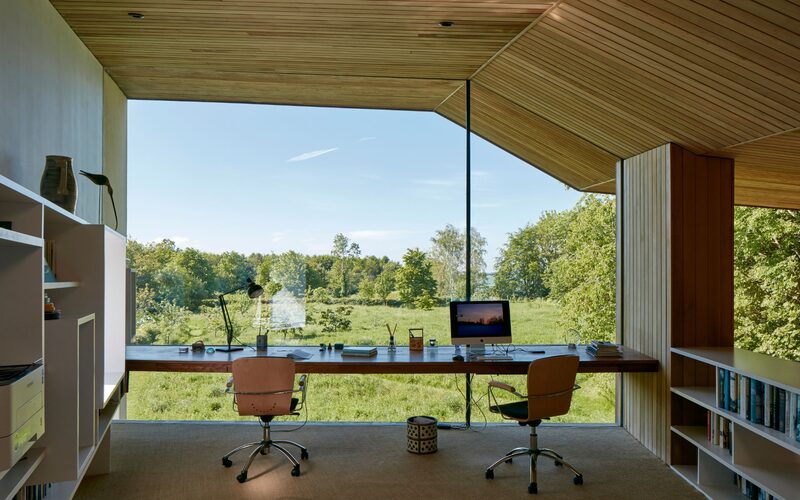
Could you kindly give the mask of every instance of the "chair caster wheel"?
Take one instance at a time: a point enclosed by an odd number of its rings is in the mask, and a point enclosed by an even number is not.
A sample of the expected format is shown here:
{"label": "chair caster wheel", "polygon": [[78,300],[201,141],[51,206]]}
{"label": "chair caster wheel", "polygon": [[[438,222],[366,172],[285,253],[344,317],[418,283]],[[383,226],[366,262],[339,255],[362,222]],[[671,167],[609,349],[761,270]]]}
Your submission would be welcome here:
{"label": "chair caster wheel", "polygon": [[301,460],[307,460],[309,457],[308,451],[306,449],[302,449],[301,452],[300,456]]}
{"label": "chair caster wheel", "polygon": [[537,494],[538,492],[537,483],[535,482],[531,483],[530,483],[528,487],[528,493],[531,494]]}
{"label": "chair caster wheel", "polygon": [[237,481],[240,483],[244,483],[247,479],[247,472],[245,471],[246,472],[241,472],[240,474],[236,476]]}
{"label": "chair caster wheel", "polygon": [[581,475],[575,475],[573,479],[573,483],[576,485],[582,485],[583,483],[583,476]]}
{"label": "chair caster wheel", "polygon": [[295,477],[300,476],[300,469],[299,464],[298,466],[294,466],[291,471],[291,475]]}
{"label": "chair caster wheel", "polygon": [[490,469],[487,469],[485,473],[485,478],[488,479],[494,479],[494,471]]}
{"label": "chair caster wheel", "polygon": [[563,466],[563,462],[561,462],[557,460],[554,462],[556,467],[560,467]]}
{"label": "chair caster wheel", "polygon": [[223,457],[222,460],[222,465],[227,468],[231,467],[232,466],[232,462],[229,458]]}

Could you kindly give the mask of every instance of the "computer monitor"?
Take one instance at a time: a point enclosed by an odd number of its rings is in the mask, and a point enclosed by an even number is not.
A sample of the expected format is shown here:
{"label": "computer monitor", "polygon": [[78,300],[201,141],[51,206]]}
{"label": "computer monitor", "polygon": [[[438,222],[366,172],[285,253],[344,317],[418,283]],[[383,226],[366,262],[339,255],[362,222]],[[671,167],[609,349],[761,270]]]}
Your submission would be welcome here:
{"label": "computer monitor", "polygon": [[468,302],[452,301],[450,305],[451,343],[455,345],[468,345],[471,352],[481,351],[486,344],[512,343],[512,339],[510,318],[508,301],[472,301]]}

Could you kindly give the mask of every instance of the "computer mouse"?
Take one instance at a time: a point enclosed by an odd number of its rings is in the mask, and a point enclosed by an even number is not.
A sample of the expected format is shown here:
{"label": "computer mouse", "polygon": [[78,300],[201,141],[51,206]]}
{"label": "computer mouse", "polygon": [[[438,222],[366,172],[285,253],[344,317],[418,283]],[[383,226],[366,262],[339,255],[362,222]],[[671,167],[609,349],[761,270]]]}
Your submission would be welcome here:
{"label": "computer mouse", "polygon": [[452,359],[455,361],[464,361],[464,357],[462,355],[458,354],[457,354],[452,357]]}

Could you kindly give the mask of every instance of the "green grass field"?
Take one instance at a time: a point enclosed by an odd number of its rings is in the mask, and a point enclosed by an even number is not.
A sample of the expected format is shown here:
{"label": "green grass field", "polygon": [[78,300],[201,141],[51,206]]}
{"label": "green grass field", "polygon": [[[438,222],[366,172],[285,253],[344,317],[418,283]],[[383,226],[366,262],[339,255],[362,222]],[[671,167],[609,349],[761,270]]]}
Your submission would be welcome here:
{"label": "green grass field", "polygon": [[[308,419],[315,421],[403,421],[411,415],[431,415],[442,421],[464,421],[464,398],[458,391],[464,389],[464,375],[445,375],[310,375],[308,392]],[[250,418],[238,416],[232,406],[232,397],[223,391],[228,375],[133,372],[130,378],[130,392],[128,396],[128,418],[146,420],[237,420]],[[318,324],[310,324],[300,333],[283,335],[280,331],[270,333],[270,344],[318,346],[320,342],[343,342],[349,345],[386,345],[388,341],[385,323],[397,324],[397,337],[400,344],[405,344],[408,328],[424,327],[426,340],[434,336],[441,344],[449,344],[449,309],[443,306],[427,311],[394,307],[355,305],[351,314],[352,328],[349,332],[325,333]],[[511,313],[515,343],[524,344],[565,343],[563,330],[558,324],[559,307],[551,301],[512,302]],[[567,422],[614,422],[614,374],[579,374],[578,382],[583,388],[576,392],[570,414],[553,420]],[[222,343],[222,335],[206,333],[212,320],[200,314],[190,317],[184,335],[174,334],[183,344],[199,337],[209,343]],[[473,383],[474,396],[477,402],[473,411],[473,423],[483,422],[482,409],[489,421],[500,421],[498,417],[487,413],[486,386],[490,376],[476,376]],[[525,389],[525,376],[495,376],[494,378]],[[240,337],[247,343],[254,343],[255,329],[247,326]],[[308,304],[312,317],[328,306],[320,304]],[[247,324],[244,318],[253,318],[251,310],[240,311],[238,323]]]}

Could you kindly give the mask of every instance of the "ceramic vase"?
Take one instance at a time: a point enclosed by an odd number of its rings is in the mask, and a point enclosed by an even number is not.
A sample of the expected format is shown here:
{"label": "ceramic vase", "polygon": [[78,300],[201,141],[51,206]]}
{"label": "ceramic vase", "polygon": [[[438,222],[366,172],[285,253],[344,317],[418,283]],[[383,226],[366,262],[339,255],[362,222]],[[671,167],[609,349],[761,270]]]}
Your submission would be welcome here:
{"label": "ceramic vase", "polygon": [[72,166],[72,158],[64,156],[59,156],[51,155],[46,157],[46,163],[42,176],[40,186],[40,194],[46,199],[52,202],[71,213],[74,213],[77,199],[77,185]]}

